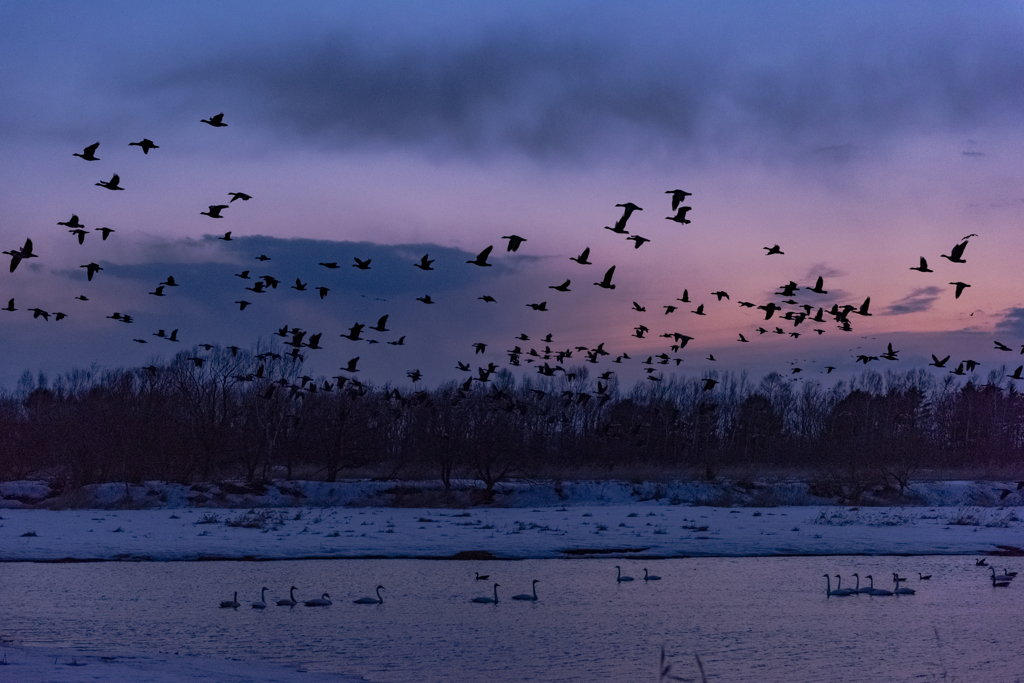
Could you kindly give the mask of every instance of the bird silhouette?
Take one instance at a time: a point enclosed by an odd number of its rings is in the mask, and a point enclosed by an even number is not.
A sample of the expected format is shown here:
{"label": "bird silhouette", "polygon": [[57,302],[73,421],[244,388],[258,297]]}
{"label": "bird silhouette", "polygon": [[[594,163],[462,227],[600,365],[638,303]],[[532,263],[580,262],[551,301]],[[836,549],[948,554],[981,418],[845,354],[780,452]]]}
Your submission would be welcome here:
{"label": "bird silhouette", "polygon": [[115,230],[107,227],[100,227],[97,231],[101,232],[103,241],[107,241],[106,240],[110,233],[115,232]]}
{"label": "bird silhouette", "polygon": [[404,345],[405,335],[404,335],[399,338],[399,339],[395,341],[391,341],[387,342],[390,346],[391,345],[397,346]]}
{"label": "bird silhouette", "polygon": [[941,255],[942,258],[945,258],[954,263],[963,263],[967,262],[961,257],[969,242],[965,240],[951,248],[951,253],[948,255]]}
{"label": "bird silhouette", "polygon": [[43,317],[45,321],[49,322],[49,313],[43,309],[36,307],[38,308],[34,308],[26,309],[33,312],[33,319]]}
{"label": "bird silhouette", "polygon": [[252,287],[246,287],[245,289],[249,291],[256,293],[266,293],[264,289],[265,283],[262,281],[255,281]]}
{"label": "bird silhouette", "polygon": [[113,174],[111,180],[107,181],[100,181],[94,184],[103,187],[110,190],[124,190],[124,188],[119,186],[119,178],[118,174]]}
{"label": "bird silhouette", "polygon": [[295,284],[290,287],[298,291],[306,291],[307,283],[302,283],[300,279],[296,278]]}
{"label": "bird silhouette", "polygon": [[323,286],[319,286],[315,288],[319,293],[320,299],[324,299],[329,291],[329,288]]}
{"label": "bird silhouette", "polygon": [[572,280],[567,280],[560,285],[556,286],[549,286],[548,288],[556,290],[562,292],[567,292],[572,291],[568,288]]}
{"label": "bird silhouette", "polygon": [[425,271],[434,270],[430,265],[435,261],[428,259],[429,254],[425,254],[419,263],[415,263],[414,266],[421,269]]}
{"label": "bird silhouette", "polygon": [[712,295],[716,296],[718,301],[721,301],[723,298],[728,299],[730,298],[727,292],[723,291],[712,292]]}
{"label": "bird silhouette", "polygon": [[701,316],[706,315],[704,312],[704,304],[699,304],[696,310],[690,311],[693,313]]}
{"label": "bird silhouette", "polygon": [[958,299],[964,290],[966,288],[972,285],[957,281],[959,282],[952,282],[948,283],[956,287],[955,298]]}
{"label": "bird silhouette", "polygon": [[920,265],[917,267],[911,267],[910,270],[914,270],[919,271],[923,273],[935,272],[929,268],[925,257],[920,257]]}
{"label": "bird silhouette", "polygon": [[664,192],[667,194],[671,194],[672,209],[673,211],[677,210],[680,204],[685,201],[685,198],[692,195],[692,193],[677,189]]}
{"label": "bird silhouette", "polygon": [[104,269],[95,263],[90,263],[80,266],[87,269],[87,280],[91,281],[95,273]]}
{"label": "bird silhouette", "polygon": [[513,234],[506,236],[502,236],[502,239],[508,239],[509,241],[507,247],[507,252],[516,252],[521,244],[528,239]]}
{"label": "bird silhouette", "polygon": [[76,156],[88,161],[94,161],[100,159],[94,155],[100,143],[97,142],[84,148],[83,153],[73,153],[73,156]]}
{"label": "bird silhouette", "polygon": [[201,215],[206,215],[212,218],[222,218],[224,217],[219,213],[230,206],[226,205],[210,205],[207,212],[201,212],[200,211]]}
{"label": "bird silhouette", "polygon": [[240,305],[240,311],[244,311],[245,307],[251,304],[249,302],[242,300],[241,301],[237,301],[233,302]]}
{"label": "bird silhouette", "polygon": [[719,383],[717,380],[710,378],[705,378],[701,380],[703,383],[703,387],[702,391],[708,391],[714,388],[715,385]]}
{"label": "bird silhouette", "polygon": [[160,283],[162,285],[174,287],[175,286],[180,286],[175,282],[174,277],[169,275],[164,282]]}
{"label": "bird silhouette", "polygon": [[88,234],[88,231],[81,229],[73,229],[68,232],[77,236],[79,244],[83,244],[85,235]]}
{"label": "bird silhouette", "polygon": [[945,363],[951,358],[948,354],[944,359],[938,359],[936,355],[932,354],[932,358],[933,362],[928,364],[932,366],[939,368],[945,367]]}
{"label": "bird silhouette", "polygon": [[67,221],[63,222],[57,222],[57,225],[62,225],[70,228],[78,229],[86,227],[80,223],[78,215],[73,214],[71,218]]}
{"label": "bird silhouette", "polygon": [[386,327],[387,320],[389,316],[385,315],[380,317],[376,325],[369,328],[380,332],[385,332],[390,331]]}
{"label": "bird silhouette", "polygon": [[493,264],[487,263],[487,259],[493,248],[493,245],[486,248],[478,254],[476,258],[471,260],[467,260],[467,263],[473,264],[478,266],[487,267],[491,266]]}
{"label": "bird silhouette", "polygon": [[219,114],[212,116],[208,119],[201,119],[201,121],[210,125],[214,127],[226,127],[228,124],[223,123],[222,118],[223,120],[224,113],[219,113]]}
{"label": "bird silhouette", "polygon": [[867,297],[860,307],[861,308],[851,311],[857,314],[863,316],[868,316],[872,315],[868,311],[870,303],[870,297]]}
{"label": "bird silhouette", "polygon": [[806,288],[810,291],[820,294],[828,294],[827,290],[823,290],[823,277],[819,276],[814,287]]}
{"label": "bird silhouette", "polygon": [[433,300],[432,300],[429,294],[427,294],[422,297],[417,297],[417,300],[422,302],[426,304],[432,304],[437,303]]}
{"label": "bird silhouette", "polygon": [[485,303],[491,304],[497,303],[497,299],[492,296],[485,294],[482,296],[476,297]]}
{"label": "bird silhouette", "polygon": [[32,253],[33,245],[31,239],[26,239],[24,246],[20,250],[16,249],[5,251],[3,253],[11,256],[12,260],[10,266],[10,272],[13,273],[22,260],[26,258],[37,257],[39,255]]}
{"label": "bird silhouette", "polygon": [[231,241],[231,231],[227,231],[223,236],[218,238],[219,239],[225,241]]}
{"label": "bird silhouette", "polygon": [[270,257],[261,254],[260,256],[254,258],[257,260],[259,260],[262,262],[266,261],[271,260]]}
{"label": "bird silhouette", "polygon": [[335,269],[340,268],[340,267],[337,262],[320,262],[319,265],[323,266],[329,269]]}
{"label": "bird silhouette", "polygon": [[166,337],[167,340],[174,342],[178,342],[181,341],[177,339],[177,335],[178,329],[173,329],[175,330],[172,330],[171,334]]}
{"label": "bird silhouette", "polygon": [[998,341],[995,341],[995,350],[1007,351],[1011,351],[1012,349]]}
{"label": "bird silhouette", "polygon": [[1024,379],[1021,375],[1022,371],[1024,371],[1024,365],[1022,365],[1017,368],[1012,375],[1008,375],[1012,379],[1019,380]]}
{"label": "bird silhouette", "polygon": [[610,282],[613,276],[616,266],[613,266],[606,271],[605,275],[602,281],[594,283],[596,285],[603,288],[608,289],[614,289],[615,285]]}
{"label": "bird silhouette", "polygon": [[138,142],[130,142],[128,146],[140,146],[144,154],[148,155],[148,151],[152,149],[157,149],[160,147],[154,143],[150,139],[145,138]]}
{"label": "bird silhouette", "polygon": [[691,303],[691,302],[688,296],[688,290],[684,289],[683,297],[675,299],[678,301],[685,303]]}
{"label": "bird silhouette", "polygon": [[691,224],[690,220],[686,218],[687,214],[692,208],[688,206],[680,206],[675,216],[666,217],[667,220],[671,220],[681,224]]}
{"label": "bird silhouette", "polygon": [[570,259],[582,265],[591,265],[592,263],[587,260],[589,256],[590,252],[590,248],[588,247],[583,250],[583,252],[577,257],[570,257]]}
{"label": "bird silhouette", "polygon": [[638,312],[646,312],[646,308],[635,301],[633,301],[633,310],[637,311]]}
{"label": "bird silhouette", "polygon": [[228,202],[230,203],[236,200],[248,201],[253,198],[251,196],[243,192],[229,192],[228,194],[233,198]]}
{"label": "bird silhouette", "polygon": [[164,288],[164,284],[156,287],[154,291],[149,293],[149,294],[157,296],[165,296],[163,292]]}
{"label": "bird silhouette", "polygon": [[525,305],[529,307],[536,311],[547,311],[546,305],[546,301],[545,301],[538,304],[533,303],[529,304]]}
{"label": "bird silhouette", "polygon": [[341,335],[342,338],[347,338],[353,341],[362,341],[361,332],[365,324],[357,323],[351,327],[348,335]]}
{"label": "bird silhouette", "polygon": [[763,247],[763,249],[767,251],[767,255],[771,255],[775,254],[784,255],[784,253],[780,248],[778,244],[776,244],[771,247]]}
{"label": "bird silhouette", "polygon": [[649,239],[635,234],[627,238],[626,237],[627,241],[635,241],[635,249],[639,249],[643,244],[650,241]]}
{"label": "bird silhouette", "polygon": [[8,303],[7,306],[0,310],[4,310],[13,312],[14,311],[19,310],[15,308],[14,302],[14,298],[11,298]]}
{"label": "bird silhouette", "polygon": [[749,340],[745,338],[743,334],[741,333],[739,333],[739,337],[738,341],[741,342],[749,342]]}
{"label": "bird silhouette", "polygon": [[614,227],[604,226],[604,228],[613,232],[617,234],[622,234],[627,235],[630,233],[624,229],[624,224],[617,222]]}
{"label": "bird silhouette", "polygon": [[372,259],[361,260],[357,257],[354,257],[355,263],[351,266],[362,270],[366,270],[370,269],[370,264]]}
{"label": "bird silhouette", "polygon": [[360,358],[358,356],[349,360],[346,367],[340,368],[344,371],[352,373],[358,372],[356,365]]}

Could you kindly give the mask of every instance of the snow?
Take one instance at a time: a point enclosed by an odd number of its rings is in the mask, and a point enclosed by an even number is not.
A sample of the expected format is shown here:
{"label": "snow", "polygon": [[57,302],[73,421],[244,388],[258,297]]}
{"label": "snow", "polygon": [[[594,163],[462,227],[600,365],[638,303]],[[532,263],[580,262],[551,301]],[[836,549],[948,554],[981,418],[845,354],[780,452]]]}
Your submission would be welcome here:
{"label": "snow", "polygon": [[179,683],[183,681],[214,681],[219,683],[308,683],[313,680],[352,683],[365,679],[318,673],[314,678],[302,669],[290,668],[267,663],[180,656],[169,654],[140,654],[84,653],[73,650],[0,644],[0,680],[24,683],[79,683],[83,681],[100,681],[144,683]]}

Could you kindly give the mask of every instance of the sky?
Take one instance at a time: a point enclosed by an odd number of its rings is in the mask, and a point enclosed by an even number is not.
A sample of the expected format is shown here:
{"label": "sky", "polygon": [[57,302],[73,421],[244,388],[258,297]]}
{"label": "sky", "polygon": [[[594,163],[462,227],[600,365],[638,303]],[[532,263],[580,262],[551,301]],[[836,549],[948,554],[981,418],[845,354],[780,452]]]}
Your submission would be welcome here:
{"label": "sky", "polygon": [[[54,376],[77,367],[138,367],[205,343],[251,348],[272,343],[283,324],[323,335],[320,349],[303,349],[308,373],[331,377],[358,355],[359,380],[410,386],[406,373],[420,369],[426,387],[467,377],[455,364],[508,366],[507,350],[606,348],[592,375],[611,370],[627,385],[651,373],[660,378],[746,371],[753,379],[774,370],[805,382],[872,369],[907,371],[950,355],[944,374],[965,358],[979,361],[979,379],[1024,362],[1024,296],[1018,282],[1024,212],[1024,42],[1024,8],[1018,2],[689,3],[473,2],[131,3],[0,3],[0,245],[18,251],[29,237],[37,255],[0,274],[0,304],[14,297],[16,311],[0,311],[1,386],[13,387],[24,370]],[[738,303],[782,304],[781,285],[812,287],[821,275],[827,295],[800,289],[792,300],[816,307],[870,304],[870,317],[850,314],[853,331],[842,332],[834,320],[797,324]],[[625,229],[651,240],[639,246],[610,231],[628,201],[639,205]],[[379,344],[341,339],[356,322],[370,327],[387,314],[387,332],[363,332]],[[687,225],[668,220],[674,189],[690,191]],[[244,271],[281,280],[268,294],[245,291]],[[61,225],[74,213],[89,231],[82,244]],[[676,353],[660,335],[673,331],[694,338]],[[972,233],[960,264],[940,258]],[[898,359],[857,363],[856,355],[881,356],[892,343]],[[490,268],[466,264],[491,244]],[[640,362],[661,352],[674,359],[667,367]],[[216,204],[230,204],[219,220],[200,214]],[[124,192],[95,186],[117,173]],[[147,154],[128,144],[145,138],[160,146]],[[613,290],[594,286],[614,264]],[[73,157],[97,141],[96,162]],[[81,266],[93,261],[103,267],[90,282]],[[527,238],[515,253],[505,249],[512,234]],[[151,295],[170,274],[180,286]],[[153,336],[178,328],[179,345]],[[589,246],[591,266],[569,261]],[[226,128],[200,122],[223,111]],[[412,267],[428,253],[433,272]],[[369,271],[353,268],[355,258],[372,259]],[[535,374],[525,355],[516,373]],[[130,326],[108,317],[115,312],[133,317]],[[245,192],[253,199],[230,202],[229,192]],[[933,273],[912,271],[924,256]],[[584,364],[584,350],[561,365]],[[958,299],[952,281],[970,284]],[[569,293],[548,289],[569,280]]]}

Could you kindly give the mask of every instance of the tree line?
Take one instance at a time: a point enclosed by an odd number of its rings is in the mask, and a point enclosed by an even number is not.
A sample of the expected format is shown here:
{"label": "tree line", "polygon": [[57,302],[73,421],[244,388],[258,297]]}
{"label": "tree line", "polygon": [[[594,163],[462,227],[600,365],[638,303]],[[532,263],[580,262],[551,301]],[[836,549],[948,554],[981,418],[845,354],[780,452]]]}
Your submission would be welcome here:
{"label": "tree line", "polygon": [[879,483],[900,491],[921,468],[994,467],[1015,471],[1022,463],[1024,397],[996,371],[983,384],[975,377],[960,385],[953,376],[939,378],[923,369],[906,372],[869,372],[828,386],[772,373],[755,382],[744,373],[718,373],[718,385],[706,392],[700,378],[670,378],[624,388],[614,379],[593,379],[585,365],[547,376],[496,371],[484,381],[452,382],[424,391],[347,381],[339,385],[303,375],[302,362],[268,352],[213,348],[199,363],[196,352],[182,352],[164,365],[136,369],[76,370],[54,379],[25,373],[15,390],[0,393],[0,479],[41,477],[69,488],[100,482],[160,480],[188,483],[221,479],[335,479],[348,476],[441,480],[449,490],[455,478],[479,479],[487,496],[499,482],[514,477],[569,478],[599,474],[627,479],[636,470],[690,471],[711,480],[726,468],[800,468],[815,473],[816,493],[847,501]]}

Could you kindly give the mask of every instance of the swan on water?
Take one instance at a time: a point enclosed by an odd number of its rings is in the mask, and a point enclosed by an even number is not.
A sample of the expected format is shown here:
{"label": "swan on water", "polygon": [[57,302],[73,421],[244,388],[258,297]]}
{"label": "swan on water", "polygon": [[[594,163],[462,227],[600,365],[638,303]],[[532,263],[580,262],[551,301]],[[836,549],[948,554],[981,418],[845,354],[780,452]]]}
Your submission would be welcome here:
{"label": "swan on water", "polygon": [[853,576],[855,576],[857,580],[855,588],[853,593],[860,594],[870,594],[870,588],[866,586],[864,588],[860,588],[859,583],[859,574],[854,572]]}
{"label": "swan on water", "polygon": [[489,579],[489,575],[481,575],[477,572],[475,572],[476,581],[477,580],[485,580]]}
{"label": "swan on water", "polygon": [[494,598],[486,597],[480,597],[474,598],[470,601],[476,603],[494,604],[498,604],[497,588],[500,584],[496,583],[494,585]]}
{"label": "swan on water", "polygon": [[294,598],[294,592],[297,588],[293,585],[290,589],[290,596],[288,599],[284,599],[278,600],[276,604],[279,606],[294,606],[298,603]]}
{"label": "swan on water", "polygon": [[647,568],[643,568],[644,574],[645,574],[644,579],[646,581],[662,580],[660,576],[653,575],[649,575]]}
{"label": "swan on water", "polygon": [[326,606],[330,606],[332,603],[329,594],[323,593],[321,598],[314,599],[305,601],[304,603],[306,607]]}
{"label": "swan on water", "polygon": [[931,575],[922,575],[919,571],[919,580],[931,580],[929,579],[933,576]]}
{"label": "swan on water", "polygon": [[870,580],[870,585],[868,589],[868,595],[879,596],[891,596],[895,594],[893,592],[885,589],[877,588],[873,586],[873,575],[866,575],[865,579],[866,578]]}
{"label": "swan on water", "polygon": [[900,587],[900,582],[906,579],[900,579],[898,576],[894,575],[896,586],[894,593],[897,595],[913,595],[917,592],[913,589]]}
{"label": "swan on water", "polygon": [[837,574],[836,576],[837,580],[837,589],[833,591],[833,595],[837,595],[848,596],[854,594],[854,589],[841,587],[841,576]]}
{"label": "swan on water", "polygon": [[261,597],[259,601],[252,603],[252,607],[258,609],[262,609],[266,608],[265,593],[269,588],[263,587],[261,591]]}
{"label": "swan on water", "polygon": [[237,608],[240,606],[237,600],[237,591],[235,591],[233,600],[227,601],[221,601],[220,606],[222,608]]}
{"label": "swan on water", "polygon": [[830,578],[828,574],[823,575],[827,581],[827,585],[826,596],[833,596],[842,597],[850,594],[843,592],[833,591],[830,586]]}
{"label": "swan on water", "polygon": [[994,567],[990,567],[992,574],[992,578],[994,581],[1003,582],[1003,581],[1007,582],[1012,581],[1014,577],[1008,574],[996,575]]}
{"label": "swan on water", "polygon": [[622,582],[630,582],[634,580],[633,577],[628,576],[624,576],[621,574],[621,570],[620,566],[614,566],[618,570],[617,575],[617,582],[621,583]]}
{"label": "swan on water", "polygon": [[520,594],[512,596],[512,600],[537,601],[538,599],[536,592],[536,583],[540,581],[535,579],[532,582],[532,587],[533,591],[532,595],[528,594]]}
{"label": "swan on water", "polygon": [[1015,571],[1011,571],[1008,569],[1004,569],[1004,574],[1011,577],[1016,577],[1019,573]]}
{"label": "swan on water", "polygon": [[381,585],[378,585],[376,588],[377,598],[369,597],[363,597],[353,601],[356,604],[383,604],[383,599],[380,595],[380,590],[385,588]]}
{"label": "swan on water", "polygon": [[992,583],[993,587],[1010,587],[1010,581],[997,581],[993,575],[992,579]]}

